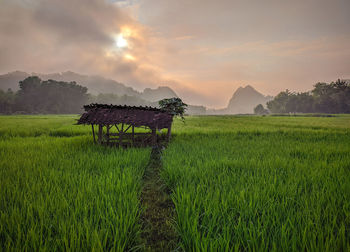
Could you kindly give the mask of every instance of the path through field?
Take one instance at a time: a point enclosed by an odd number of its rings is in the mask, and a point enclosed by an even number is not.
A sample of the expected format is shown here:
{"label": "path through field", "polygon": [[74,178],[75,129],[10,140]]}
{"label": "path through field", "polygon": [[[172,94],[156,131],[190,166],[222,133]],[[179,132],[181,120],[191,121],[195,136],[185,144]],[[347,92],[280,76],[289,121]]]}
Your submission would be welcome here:
{"label": "path through field", "polygon": [[175,249],[178,244],[178,237],[173,227],[175,211],[174,209],[174,205],[171,199],[169,190],[160,178],[159,173],[162,166],[161,156],[163,147],[159,145],[152,149],[151,157],[149,163],[146,168],[143,179],[143,188],[141,196],[141,203],[144,210],[141,216],[142,228],[142,232],[141,236],[145,244],[145,251],[170,251]]}

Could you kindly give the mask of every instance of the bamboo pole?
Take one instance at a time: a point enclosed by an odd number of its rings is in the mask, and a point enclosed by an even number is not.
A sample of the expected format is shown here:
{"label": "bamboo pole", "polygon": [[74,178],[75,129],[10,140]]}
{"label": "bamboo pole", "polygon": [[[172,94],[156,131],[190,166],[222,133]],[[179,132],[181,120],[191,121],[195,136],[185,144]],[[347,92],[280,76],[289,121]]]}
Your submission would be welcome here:
{"label": "bamboo pole", "polygon": [[171,136],[171,124],[168,128],[167,135],[167,139],[169,143]]}
{"label": "bamboo pole", "polygon": [[115,124],[116,129],[117,127],[118,132],[120,132],[120,131],[117,124]]}
{"label": "bamboo pole", "polygon": [[133,124],[132,127],[132,143],[134,146],[134,142],[135,138],[133,137],[135,137],[134,126]]}
{"label": "bamboo pole", "polygon": [[94,126],[95,125],[91,124],[92,128],[92,131],[94,143],[96,143],[95,135]]}
{"label": "bamboo pole", "polygon": [[124,123],[122,123],[121,131],[119,133],[119,147],[122,147],[123,134],[124,134],[123,130],[124,126]]}
{"label": "bamboo pole", "polygon": [[109,145],[109,132],[110,128],[108,124],[106,127],[107,132],[106,133],[107,141],[107,145]]}
{"label": "bamboo pole", "polygon": [[132,125],[129,125],[124,132],[126,133]]}
{"label": "bamboo pole", "polygon": [[102,139],[103,125],[101,124],[99,124],[98,138],[98,142],[101,144],[102,143]]}

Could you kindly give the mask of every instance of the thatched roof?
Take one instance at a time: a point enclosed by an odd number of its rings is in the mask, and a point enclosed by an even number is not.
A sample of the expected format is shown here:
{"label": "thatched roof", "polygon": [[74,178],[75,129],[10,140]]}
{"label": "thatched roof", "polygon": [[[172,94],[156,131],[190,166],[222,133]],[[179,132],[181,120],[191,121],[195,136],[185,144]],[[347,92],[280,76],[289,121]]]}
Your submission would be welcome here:
{"label": "thatched roof", "polygon": [[78,121],[77,124],[95,124],[110,125],[122,123],[130,124],[138,127],[142,126],[146,126],[152,129],[158,128],[159,129],[166,128],[170,127],[172,122],[173,116],[164,110],[152,107],[132,106],[109,105],[105,104],[92,104],[84,106],[85,112]]}

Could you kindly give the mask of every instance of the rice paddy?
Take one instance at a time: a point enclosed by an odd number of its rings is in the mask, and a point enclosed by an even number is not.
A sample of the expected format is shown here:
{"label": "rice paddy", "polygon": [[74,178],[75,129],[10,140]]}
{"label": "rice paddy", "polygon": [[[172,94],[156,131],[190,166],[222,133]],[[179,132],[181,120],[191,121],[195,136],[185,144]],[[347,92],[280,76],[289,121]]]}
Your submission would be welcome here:
{"label": "rice paddy", "polygon": [[[179,238],[177,249],[187,251],[272,251],[326,251],[350,251],[350,116],[318,117],[193,116],[186,118],[186,124],[177,119],[174,124],[172,142],[162,151],[160,176],[170,191],[175,209],[175,217],[170,220]],[[73,125],[77,117],[69,115],[56,116],[0,116],[0,246],[4,251],[73,250],[117,251],[144,250],[144,244],[141,238],[140,216],[144,210],[140,202],[144,170],[150,160],[151,148],[119,149],[93,145],[89,127]]]}
{"label": "rice paddy", "polygon": [[[349,118],[298,118],[230,117],[202,118],[192,118],[196,123],[185,125],[164,153],[162,177],[174,193],[173,198],[177,214],[176,227],[181,237],[181,247],[187,251],[226,251],[237,250],[260,251],[324,251],[328,250],[341,251],[350,250],[350,143]],[[207,126],[201,128],[202,123]]]}
{"label": "rice paddy", "polygon": [[140,207],[139,200],[144,164],[148,162],[150,149],[113,149],[91,144],[91,138],[89,134],[83,127],[73,126],[74,121],[71,117],[53,116],[51,117],[35,117],[1,118],[2,139],[0,143],[0,181],[1,185],[0,200],[0,242],[3,250],[25,251],[49,251],[62,250],[99,251],[106,250],[121,251],[135,248],[139,243],[140,228],[139,223]]}

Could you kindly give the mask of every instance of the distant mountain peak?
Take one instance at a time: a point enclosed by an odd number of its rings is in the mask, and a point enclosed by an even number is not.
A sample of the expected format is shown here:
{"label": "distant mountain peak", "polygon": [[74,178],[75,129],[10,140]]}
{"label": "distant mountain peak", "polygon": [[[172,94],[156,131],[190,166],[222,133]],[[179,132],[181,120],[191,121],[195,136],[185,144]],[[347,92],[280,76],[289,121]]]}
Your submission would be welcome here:
{"label": "distant mountain peak", "polygon": [[245,89],[249,89],[257,91],[255,89],[255,88],[250,85],[246,85],[245,88]]}
{"label": "distant mountain peak", "polygon": [[254,107],[259,104],[261,104],[265,106],[266,102],[270,100],[272,98],[269,96],[265,96],[256,90],[253,86],[249,85],[244,86],[246,87],[241,87],[241,86],[235,91],[226,109],[228,113],[238,114],[242,114],[253,113]]}
{"label": "distant mountain peak", "polygon": [[160,86],[154,89],[150,88],[145,88],[141,96],[143,99],[154,102],[154,101],[158,101],[165,98],[169,98],[178,97],[178,96],[170,87],[164,86]]}

